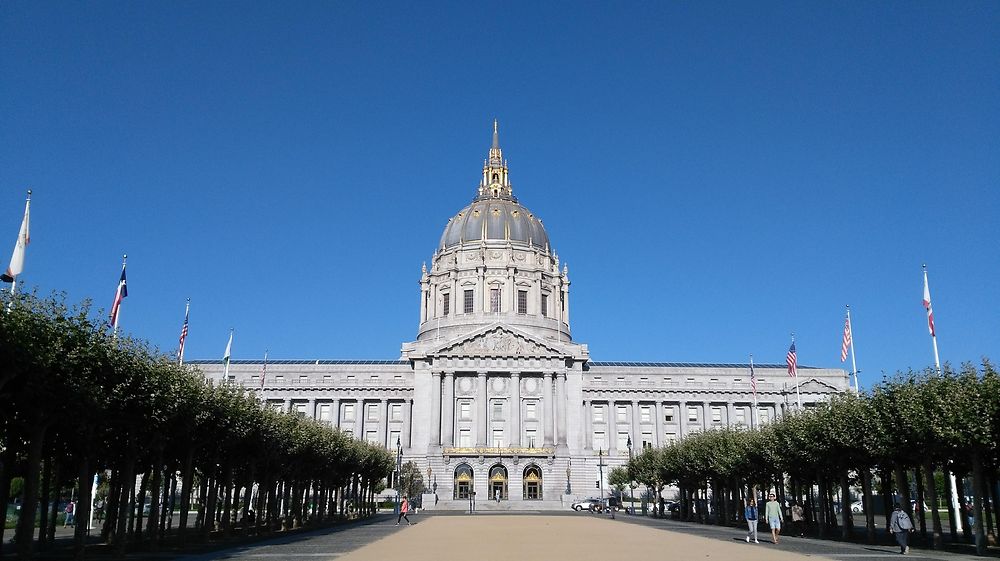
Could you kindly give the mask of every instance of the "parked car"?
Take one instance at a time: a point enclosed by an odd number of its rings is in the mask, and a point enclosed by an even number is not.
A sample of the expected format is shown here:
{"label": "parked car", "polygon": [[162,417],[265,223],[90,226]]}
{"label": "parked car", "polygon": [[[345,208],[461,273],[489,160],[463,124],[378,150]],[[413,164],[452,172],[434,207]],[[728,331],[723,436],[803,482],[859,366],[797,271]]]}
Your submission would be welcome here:
{"label": "parked car", "polygon": [[578,512],[585,510],[590,510],[597,507],[601,502],[598,498],[589,498],[580,501],[574,502],[571,506],[572,509]]}

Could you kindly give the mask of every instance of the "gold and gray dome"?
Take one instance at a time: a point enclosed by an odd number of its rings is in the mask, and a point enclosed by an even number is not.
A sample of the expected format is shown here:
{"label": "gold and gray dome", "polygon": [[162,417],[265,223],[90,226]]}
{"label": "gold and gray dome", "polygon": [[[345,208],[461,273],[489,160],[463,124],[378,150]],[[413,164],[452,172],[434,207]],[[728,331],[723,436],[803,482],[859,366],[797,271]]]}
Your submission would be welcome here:
{"label": "gold and gray dome", "polygon": [[513,195],[508,175],[508,167],[499,145],[497,123],[495,120],[492,145],[488,157],[484,162],[483,174],[477,195],[471,204],[465,207],[449,220],[439,243],[439,249],[447,249],[464,244],[496,241],[529,246],[548,251],[549,239],[540,219],[529,210],[521,205]]}

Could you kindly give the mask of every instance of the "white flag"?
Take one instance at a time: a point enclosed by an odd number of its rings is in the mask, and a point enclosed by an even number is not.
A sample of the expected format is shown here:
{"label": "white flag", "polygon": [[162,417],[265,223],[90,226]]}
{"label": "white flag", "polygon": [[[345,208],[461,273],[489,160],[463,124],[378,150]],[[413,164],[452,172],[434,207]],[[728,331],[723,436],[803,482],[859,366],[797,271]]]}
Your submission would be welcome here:
{"label": "white flag", "polygon": [[231,330],[230,335],[225,351],[223,358],[223,361],[226,367],[229,365],[231,357],[231,349],[233,341],[233,330]]}
{"label": "white flag", "polygon": [[12,282],[23,270],[26,248],[30,242],[29,222],[30,206],[30,192],[29,190],[23,219],[10,262],[9,266],[4,274],[0,276],[0,280],[7,282]]}

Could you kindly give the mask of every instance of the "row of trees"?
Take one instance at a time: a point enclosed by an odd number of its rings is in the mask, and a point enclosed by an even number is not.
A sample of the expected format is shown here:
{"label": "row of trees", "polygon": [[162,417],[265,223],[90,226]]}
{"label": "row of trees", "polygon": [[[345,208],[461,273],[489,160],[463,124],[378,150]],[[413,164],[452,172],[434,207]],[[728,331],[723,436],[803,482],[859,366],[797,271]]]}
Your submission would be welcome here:
{"label": "row of trees", "polygon": [[[94,475],[110,476],[100,537],[121,554],[130,546],[154,549],[174,531],[181,540],[206,539],[219,534],[266,532],[314,523],[352,510],[364,515],[370,511],[374,495],[394,467],[394,453],[355,439],[324,424],[268,408],[241,388],[207,383],[196,369],[181,366],[138,340],[113,336],[102,321],[93,318],[87,305],[68,306],[62,297],[18,296],[14,302],[0,298],[0,479],[0,505],[8,505],[11,479],[23,477],[23,500],[14,538],[19,559],[31,558],[36,541],[43,548],[53,542],[60,488],[77,486],[79,496],[74,549],[78,559],[84,556]],[[174,507],[180,508],[176,531],[172,530]],[[36,540],[34,534],[36,520],[41,521]]]}
{"label": "row of trees", "polygon": [[[934,475],[949,471],[957,475],[957,496],[973,498],[975,526],[972,530],[978,552],[986,551],[986,531],[996,534],[1000,451],[1000,375],[987,359],[980,368],[966,363],[958,373],[947,367],[942,371],[910,372],[882,382],[865,395],[838,394],[829,401],[754,430],[725,429],[695,433],[670,446],[646,450],[628,463],[629,478],[660,492],[668,484],[680,488],[681,517],[707,521],[706,511],[711,510],[717,523],[728,524],[742,517],[741,502],[761,489],[775,489],[781,498],[805,503],[822,537],[837,527],[833,492],[839,488],[843,498],[840,525],[843,538],[848,539],[854,532],[849,489],[860,487],[868,541],[875,541],[875,500],[882,500],[887,522],[894,501],[898,501],[913,515],[910,500],[913,480],[918,505],[931,504],[929,531],[924,509],[918,509],[916,522],[934,548],[942,547],[942,522],[936,505],[951,494],[949,478]],[[962,515],[947,500],[953,541],[958,539],[955,520]],[[970,478],[971,489],[962,484]]]}

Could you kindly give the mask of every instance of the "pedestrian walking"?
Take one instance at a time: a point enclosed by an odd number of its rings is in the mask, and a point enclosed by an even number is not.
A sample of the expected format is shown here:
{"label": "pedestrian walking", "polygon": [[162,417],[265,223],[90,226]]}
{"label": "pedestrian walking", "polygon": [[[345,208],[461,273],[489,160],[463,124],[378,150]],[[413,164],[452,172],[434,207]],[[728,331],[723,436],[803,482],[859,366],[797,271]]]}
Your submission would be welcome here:
{"label": "pedestrian walking", "polygon": [[75,526],[75,501],[70,500],[67,504],[64,509],[64,523],[63,527],[71,526]]}
{"label": "pedestrian walking", "polygon": [[407,525],[411,525],[407,515],[409,511],[409,504],[408,499],[404,497],[402,500],[400,507],[399,515],[397,519],[396,525],[400,525],[399,524],[401,520],[406,519]]}
{"label": "pedestrian walking", "polygon": [[756,501],[754,498],[750,498],[745,508],[744,515],[748,525],[748,531],[745,542],[750,543],[752,537],[754,543],[759,543],[758,538],[758,510]]}
{"label": "pedestrian walking", "polygon": [[776,500],[776,495],[770,492],[769,499],[765,506],[765,516],[771,529],[772,537],[772,541],[775,545],[779,543],[779,536],[783,520],[783,516],[780,504]]}
{"label": "pedestrian walking", "polygon": [[908,514],[904,511],[899,503],[896,503],[892,514],[890,518],[890,530],[893,534],[900,548],[900,554],[907,554],[909,550],[908,542],[909,534],[914,531],[913,524]]}
{"label": "pedestrian walking", "polygon": [[791,508],[791,513],[793,524],[793,531],[797,533],[799,537],[804,537],[804,523],[805,519],[804,510],[800,502],[793,502]]}

